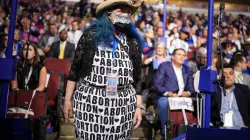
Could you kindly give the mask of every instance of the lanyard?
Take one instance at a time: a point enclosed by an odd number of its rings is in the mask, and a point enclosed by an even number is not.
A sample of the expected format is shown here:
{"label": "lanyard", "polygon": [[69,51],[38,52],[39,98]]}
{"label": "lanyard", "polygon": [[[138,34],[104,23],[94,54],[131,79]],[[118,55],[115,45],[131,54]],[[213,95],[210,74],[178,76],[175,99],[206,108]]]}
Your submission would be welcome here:
{"label": "lanyard", "polygon": [[25,77],[25,89],[28,90],[28,83],[31,77],[32,71],[33,71],[33,67],[31,65],[29,72],[28,77]]}
{"label": "lanyard", "polygon": [[[229,109],[232,110],[233,96],[233,91],[230,96],[229,103]],[[221,96],[222,94],[222,98],[223,98],[225,98],[223,94],[223,90]],[[224,99],[222,101],[222,103],[224,103]],[[226,102],[228,101],[226,100],[225,100]]]}
{"label": "lanyard", "polygon": [[[115,52],[118,46],[118,41],[115,39],[111,42],[112,46],[112,58],[115,58]],[[120,34],[122,35],[117,39],[121,40],[124,36],[124,34]]]}
{"label": "lanyard", "polygon": [[230,102],[229,106],[230,110],[232,110],[232,106],[233,98],[233,93],[231,93],[230,99],[229,103]]}

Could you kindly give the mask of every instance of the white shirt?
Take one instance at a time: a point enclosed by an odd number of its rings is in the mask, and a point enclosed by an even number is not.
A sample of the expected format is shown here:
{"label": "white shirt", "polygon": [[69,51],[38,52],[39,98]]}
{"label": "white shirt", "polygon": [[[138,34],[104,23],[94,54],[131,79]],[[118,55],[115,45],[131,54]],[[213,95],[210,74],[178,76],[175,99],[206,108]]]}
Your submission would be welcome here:
{"label": "white shirt", "polygon": [[78,42],[82,34],[82,31],[78,30],[76,31],[69,31],[68,34],[68,39],[67,39],[69,42],[74,44],[75,45],[75,49],[76,49]]}
{"label": "white shirt", "polygon": [[196,35],[192,35],[191,38],[192,36],[193,42],[195,44],[193,44],[196,49],[197,45],[197,40],[198,40]]}
{"label": "white shirt", "polygon": [[61,49],[63,42],[65,46],[63,47],[67,47],[66,46],[67,41],[60,41],[60,47]]}
{"label": "white shirt", "polygon": [[[174,69],[175,74],[177,78],[178,86],[179,90],[177,94],[179,95],[177,96],[180,96],[184,90],[185,86],[183,77],[182,72],[182,65],[181,68],[176,68],[172,63],[172,65]],[[168,92],[170,91],[168,91],[163,94],[164,96],[168,96]],[[188,90],[187,92],[188,92],[190,97],[191,94]]]}
{"label": "white shirt", "polygon": [[46,48],[50,48],[51,44],[54,43],[55,36],[49,36],[47,46],[46,44]]}
{"label": "white shirt", "polygon": [[[243,76],[242,72],[234,71],[235,73],[235,83],[243,84]],[[241,80],[238,75],[241,74]]]}
{"label": "white shirt", "polygon": [[237,40],[239,39],[235,40],[235,44],[237,45],[239,50],[242,50],[241,44],[239,40]]}
{"label": "white shirt", "polygon": [[182,72],[182,68],[183,67],[179,68],[176,67],[172,64],[177,78],[179,90],[178,95],[181,95],[184,90],[184,82]]}
{"label": "white shirt", "polygon": [[5,51],[4,49],[4,51],[0,52],[0,58],[6,58]]}
{"label": "white shirt", "polygon": [[198,71],[195,73],[194,80],[194,88],[197,93],[199,93],[200,92],[198,86],[199,88],[200,75],[200,71]]}

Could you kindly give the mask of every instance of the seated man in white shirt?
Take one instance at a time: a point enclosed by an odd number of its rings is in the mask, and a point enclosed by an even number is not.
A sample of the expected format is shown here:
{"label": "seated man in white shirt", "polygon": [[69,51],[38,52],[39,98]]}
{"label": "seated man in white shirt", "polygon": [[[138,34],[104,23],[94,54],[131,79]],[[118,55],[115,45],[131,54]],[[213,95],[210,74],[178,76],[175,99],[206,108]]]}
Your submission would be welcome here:
{"label": "seated man in white shirt", "polygon": [[161,122],[162,131],[162,135],[165,135],[164,132],[165,121],[167,120],[168,104],[168,97],[184,97],[195,96],[194,94],[194,90],[192,74],[193,74],[192,69],[187,66],[183,64],[185,59],[186,59],[186,52],[184,49],[180,48],[179,49],[175,49],[173,52],[172,59],[171,57],[172,62],[163,62],[159,67],[154,77],[154,90],[157,95],[158,104],[157,108],[158,108],[159,115]]}

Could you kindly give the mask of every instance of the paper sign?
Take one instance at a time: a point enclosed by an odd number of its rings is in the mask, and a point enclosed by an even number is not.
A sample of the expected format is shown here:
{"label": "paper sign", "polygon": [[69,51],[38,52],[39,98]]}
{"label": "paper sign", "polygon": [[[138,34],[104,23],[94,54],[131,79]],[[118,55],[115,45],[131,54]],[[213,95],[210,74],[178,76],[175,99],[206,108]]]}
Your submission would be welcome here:
{"label": "paper sign", "polygon": [[47,88],[50,77],[50,73],[47,73],[46,77],[46,81],[45,86]]}
{"label": "paper sign", "polygon": [[179,110],[184,109],[188,110],[193,111],[194,109],[192,102],[192,99],[191,98],[181,97],[170,97],[168,98],[170,109],[171,110]]}

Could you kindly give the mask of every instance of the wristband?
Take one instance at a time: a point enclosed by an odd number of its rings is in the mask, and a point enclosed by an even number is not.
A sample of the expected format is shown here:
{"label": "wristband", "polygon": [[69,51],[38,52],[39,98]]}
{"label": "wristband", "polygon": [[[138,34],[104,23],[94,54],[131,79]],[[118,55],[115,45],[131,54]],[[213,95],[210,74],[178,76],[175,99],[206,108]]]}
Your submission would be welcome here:
{"label": "wristband", "polygon": [[147,109],[142,105],[137,105],[137,108],[145,110]]}

